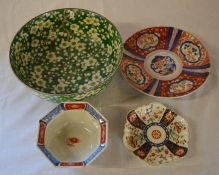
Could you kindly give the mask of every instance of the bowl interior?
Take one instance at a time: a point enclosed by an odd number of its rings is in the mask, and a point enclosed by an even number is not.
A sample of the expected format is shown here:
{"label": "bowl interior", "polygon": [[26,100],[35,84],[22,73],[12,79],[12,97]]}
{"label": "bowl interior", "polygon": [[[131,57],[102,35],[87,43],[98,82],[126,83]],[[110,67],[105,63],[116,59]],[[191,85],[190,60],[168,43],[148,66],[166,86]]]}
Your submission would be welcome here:
{"label": "bowl interior", "polygon": [[45,13],[36,17],[25,24],[15,36],[10,49],[10,60],[12,68],[18,78],[29,87],[41,92],[52,94],[64,94],[83,93],[95,88],[112,77],[120,61],[122,53],[122,41],[119,33],[113,24],[104,17],[96,13],[90,11],[79,9],[60,9]]}
{"label": "bowl interior", "polygon": [[59,160],[65,162],[65,161],[72,162],[80,162],[84,160],[97,148],[100,143],[100,134],[101,130],[100,125],[97,120],[94,119],[87,111],[83,110],[69,110],[71,111],[66,111],[59,114],[47,127],[45,135],[45,147]]}

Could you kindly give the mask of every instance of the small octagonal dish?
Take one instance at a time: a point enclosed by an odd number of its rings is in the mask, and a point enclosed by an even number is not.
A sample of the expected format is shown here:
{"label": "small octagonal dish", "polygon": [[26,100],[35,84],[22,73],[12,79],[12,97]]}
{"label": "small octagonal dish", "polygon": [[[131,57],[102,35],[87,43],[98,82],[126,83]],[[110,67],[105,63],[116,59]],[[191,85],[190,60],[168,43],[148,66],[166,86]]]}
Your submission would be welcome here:
{"label": "small octagonal dish", "polygon": [[135,110],[131,111],[127,116],[124,131],[123,142],[126,148],[131,151],[134,155],[138,157],[150,165],[158,165],[168,163],[172,161],[185,156],[188,150],[188,143],[189,139],[188,124],[183,118],[163,105],[159,103],[154,102],[144,106],[140,107]]}
{"label": "small octagonal dish", "polygon": [[134,88],[145,94],[158,97],[166,97],[171,98],[184,96],[193,92],[204,84],[208,77],[210,66],[210,61],[206,50],[201,42],[191,34],[185,31],[172,27],[153,27],[144,29],[134,34],[125,42],[124,47],[125,48],[123,58],[120,65],[120,69],[123,75]]}
{"label": "small octagonal dish", "polygon": [[92,162],[107,146],[107,120],[93,107],[89,103],[85,103],[81,102],[77,103],[61,103],[44,117],[40,120],[39,125],[39,129],[38,140],[37,144],[40,149],[51,162],[56,166],[86,166]]}
{"label": "small octagonal dish", "polygon": [[11,44],[10,51],[10,61],[12,69],[19,80],[37,93],[43,98],[57,102],[81,100],[97,94],[108,85],[119,65],[122,55],[123,46],[121,37],[115,26],[107,19],[101,15],[91,11],[80,9],[74,9],[59,9],[47,12],[36,17],[31,20],[22,27],[15,36]]}

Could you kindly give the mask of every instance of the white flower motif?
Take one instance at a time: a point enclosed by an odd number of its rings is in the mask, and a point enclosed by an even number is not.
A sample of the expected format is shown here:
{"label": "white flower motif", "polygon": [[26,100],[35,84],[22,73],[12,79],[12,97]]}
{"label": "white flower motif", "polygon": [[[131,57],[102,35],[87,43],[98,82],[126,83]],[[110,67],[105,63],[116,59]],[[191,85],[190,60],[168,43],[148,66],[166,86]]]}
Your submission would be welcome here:
{"label": "white flower motif", "polygon": [[92,80],[98,82],[96,81],[100,81],[102,78],[101,74],[100,76],[100,71],[96,72],[96,73],[92,75]]}
{"label": "white flower motif", "polygon": [[76,46],[79,41],[79,38],[72,38],[70,41],[70,45],[74,47],[75,46]]}
{"label": "white flower motif", "polygon": [[99,26],[100,24],[99,25],[99,20],[95,18],[93,18],[93,25],[95,26]]}
{"label": "white flower motif", "polygon": [[59,32],[57,33],[61,36],[64,36],[64,32]]}
{"label": "white flower motif", "polygon": [[42,75],[40,74],[38,74],[35,72],[32,73],[32,78],[34,79],[38,79],[42,78]]}
{"label": "white flower motif", "polygon": [[90,88],[91,87],[87,84],[83,84],[85,85],[80,85],[79,88],[79,93],[85,92],[89,90]]}
{"label": "white flower motif", "polygon": [[53,23],[49,20],[48,20],[44,22],[44,27],[46,28],[50,28]]}
{"label": "white flower motif", "polygon": [[34,72],[39,75],[41,75],[43,71],[42,66],[39,65],[34,67]]}
{"label": "white flower motif", "polygon": [[97,33],[95,33],[91,35],[92,41],[95,42],[100,42],[101,40]]}
{"label": "white flower motif", "polygon": [[68,86],[69,82],[62,78],[60,79],[58,79],[59,84],[64,87]]}
{"label": "white flower motif", "polygon": [[54,91],[57,93],[62,93],[65,89],[65,87],[64,87],[59,84],[54,87]]}
{"label": "white flower motif", "polygon": [[77,80],[73,79],[72,78],[71,83],[75,83],[76,81]]}
{"label": "white flower motif", "polygon": [[97,60],[92,57],[91,57],[86,61],[90,64],[88,65],[95,65],[97,61]]}
{"label": "white flower motif", "polygon": [[108,26],[108,30],[111,30],[112,29],[112,25],[110,23]]}
{"label": "white flower motif", "polygon": [[68,10],[69,16],[70,19],[74,20],[75,19],[74,14],[75,13],[71,10]]}
{"label": "white flower motif", "polygon": [[17,42],[15,46],[15,55],[19,55],[22,47],[22,44],[19,42]]}
{"label": "white flower motif", "polygon": [[22,46],[23,45],[19,42],[17,42],[15,46],[15,50],[18,51],[20,51]]}
{"label": "white flower motif", "polygon": [[120,55],[122,50],[121,47],[120,43],[118,41],[114,41],[114,47],[118,55]]}
{"label": "white flower motif", "polygon": [[109,45],[107,45],[107,52],[110,56],[112,53],[112,47]]}
{"label": "white flower motif", "polygon": [[34,25],[36,26],[31,27],[30,33],[32,34],[36,34],[38,30],[38,26]]}
{"label": "white flower motif", "polygon": [[79,51],[81,51],[85,49],[86,44],[84,43],[80,43],[78,42],[75,46],[75,48]]}
{"label": "white flower motif", "polygon": [[57,36],[56,32],[50,31],[48,37],[50,40],[54,41],[57,37]]}
{"label": "white flower motif", "polygon": [[79,26],[76,24],[71,24],[70,27],[70,29],[74,31],[75,32],[77,32],[79,30]]}
{"label": "white flower motif", "polygon": [[[47,12],[43,14],[47,17],[51,16],[51,13]],[[55,12],[54,13],[55,15]]]}
{"label": "white flower motif", "polygon": [[113,37],[113,33],[112,26],[113,25],[109,24],[108,29],[110,36]]}
{"label": "white flower motif", "polygon": [[44,22],[42,21],[38,22],[36,22],[36,25],[39,30],[42,30],[44,27]]}
{"label": "white flower motif", "polygon": [[99,26],[100,25],[99,20],[93,17],[86,17],[84,20],[84,21],[87,25],[91,24],[95,26]]}
{"label": "white flower motif", "polygon": [[113,65],[111,63],[110,65],[106,67],[106,72],[108,73],[112,72],[113,68]]}
{"label": "white flower motif", "polygon": [[57,61],[57,57],[55,53],[56,52],[47,52],[47,56],[46,56],[50,63],[51,62],[56,62]]}
{"label": "white flower motif", "polygon": [[36,84],[40,87],[46,88],[44,87],[46,87],[46,82],[41,78],[37,78],[36,80]]}
{"label": "white flower motif", "polygon": [[68,85],[70,83],[65,80],[66,79],[60,78],[62,79],[58,79],[58,84],[53,86],[55,92],[58,93],[65,93],[65,89]]}
{"label": "white flower motif", "polygon": [[97,33],[97,29],[93,28],[92,28],[86,33],[93,35],[91,34],[96,34]]}
{"label": "white flower motif", "polygon": [[22,38],[27,39],[28,38],[28,34],[22,31],[20,34]]}
{"label": "white flower motif", "polygon": [[23,67],[21,67],[19,71],[21,75],[25,76],[26,74],[26,73]]}
{"label": "white flower motif", "polygon": [[84,35],[84,31],[82,30],[78,30],[76,34],[76,35],[81,37],[81,35]]}
{"label": "white flower motif", "polygon": [[61,20],[63,16],[64,15],[60,14],[58,16]]}
{"label": "white flower motif", "polygon": [[23,53],[22,52],[21,57],[24,63],[26,63],[30,61],[31,57],[31,53],[30,53],[26,52],[28,53]]}
{"label": "white flower motif", "polygon": [[90,87],[94,87],[98,85],[99,84],[95,81],[89,81],[88,84]]}
{"label": "white flower motif", "polygon": [[63,38],[61,42],[59,45],[61,48],[66,49],[68,46],[69,48],[70,43],[69,42],[64,40]]}
{"label": "white flower motif", "polygon": [[93,66],[96,64],[97,60],[92,57],[90,57],[90,58],[83,61],[81,65],[82,69],[85,70],[88,68],[86,67]]}
{"label": "white flower motif", "polygon": [[33,47],[37,47],[39,43],[39,40],[35,39],[31,42],[31,46]]}
{"label": "white flower motif", "polygon": [[93,21],[92,18],[88,17],[87,16],[84,20],[85,23],[89,25],[90,23],[91,25]]}

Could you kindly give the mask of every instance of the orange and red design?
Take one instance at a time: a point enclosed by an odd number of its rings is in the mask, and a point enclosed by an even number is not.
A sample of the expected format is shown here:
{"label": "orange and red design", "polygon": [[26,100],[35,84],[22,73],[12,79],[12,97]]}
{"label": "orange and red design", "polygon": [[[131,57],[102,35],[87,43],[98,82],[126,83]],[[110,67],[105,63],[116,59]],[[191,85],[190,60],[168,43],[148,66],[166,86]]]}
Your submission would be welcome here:
{"label": "orange and red design", "polygon": [[134,34],[129,38],[126,41],[124,45],[124,54],[120,65],[120,69],[123,75],[134,88],[146,94],[154,96],[165,97],[180,97],[189,94],[202,86],[207,79],[209,74],[210,64],[209,57],[205,48],[199,40],[191,34],[183,30],[172,27],[150,27],[142,30]]}

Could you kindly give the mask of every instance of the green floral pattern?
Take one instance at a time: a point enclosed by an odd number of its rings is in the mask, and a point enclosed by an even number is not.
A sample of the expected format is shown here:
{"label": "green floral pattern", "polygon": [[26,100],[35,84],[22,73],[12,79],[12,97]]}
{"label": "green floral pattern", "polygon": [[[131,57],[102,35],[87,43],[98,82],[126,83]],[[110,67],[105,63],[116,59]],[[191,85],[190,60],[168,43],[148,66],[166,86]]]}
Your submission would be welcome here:
{"label": "green floral pattern", "polygon": [[123,139],[124,144],[128,146],[130,150],[134,151],[134,150],[138,148],[143,144],[145,143],[143,131],[139,129],[134,127],[129,123],[127,122],[125,125],[125,127]]}
{"label": "green floral pattern", "polygon": [[183,117],[177,116],[173,121],[167,128],[170,134],[170,138],[169,138],[170,140],[178,145],[186,147],[188,147],[188,126],[187,122],[182,118]]}
{"label": "green floral pattern", "polygon": [[[29,87],[44,94],[39,95],[44,97],[52,94],[59,95],[63,94],[69,96],[71,94],[74,99],[80,100],[87,96],[82,94],[90,93],[93,95],[90,91],[98,91],[97,89],[104,85],[113,75],[120,61],[122,54],[122,41],[119,33],[112,23],[101,15],[86,10],[78,9],[59,9],[42,14],[33,19],[23,26],[19,32],[16,35],[11,45],[10,52],[10,59],[12,67],[17,77]],[[79,96],[75,94],[81,94]]]}
{"label": "green floral pattern", "polygon": [[135,111],[143,122],[147,125],[151,123],[160,122],[161,118],[162,118],[164,113],[166,109],[167,108],[163,105],[159,103],[151,103],[148,105],[142,106],[136,109]]}
{"label": "green floral pattern", "polygon": [[35,95],[39,96],[41,98],[58,103],[65,102],[69,102],[67,101],[71,102],[72,100],[77,101],[82,100],[80,99],[90,98],[99,93],[108,86],[108,85],[111,81],[111,78],[107,83],[102,85],[96,89],[94,90],[92,90],[86,93],[74,95],[50,95],[42,93],[40,93],[36,92]]}
{"label": "green floral pattern", "polygon": [[169,149],[165,146],[160,146],[162,147],[153,147],[145,160],[148,164],[153,166],[163,164],[168,163],[173,160],[177,159],[178,157],[171,153]]}

